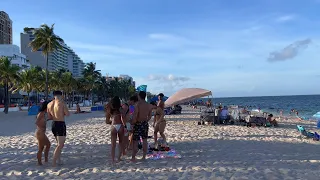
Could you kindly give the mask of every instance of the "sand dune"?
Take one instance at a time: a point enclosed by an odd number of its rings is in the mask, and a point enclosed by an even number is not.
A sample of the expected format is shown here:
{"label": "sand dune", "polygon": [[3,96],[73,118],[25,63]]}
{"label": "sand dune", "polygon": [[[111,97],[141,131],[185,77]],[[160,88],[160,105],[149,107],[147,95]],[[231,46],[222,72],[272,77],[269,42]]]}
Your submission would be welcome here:
{"label": "sand dune", "polygon": [[[282,120],[279,128],[250,128],[242,126],[196,126],[199,116],[198,111],[183,106],[184,110],[182,115],[176,115],[166,116],[168,123],[166,131],[170,147],[176,150],[183,157],[179,159],[169,158],[165,159],[140,161],[136,163],[130,163],[126,160],[114,166],[110,165],[110,125],[104,124],[104,115],[101,111],[88,114],[72,115],[67,120],[67,141],[62,158],[64,165],[54,168],[48,164],[41,167],[36,165],[36,154],[37,148],[34,136],[34,116],[26,116],[26,114],[13,114],[7,116],[1,115],[0,130],[0,179],[66,179],[71,178],[92,179],[218,179],[251,180],[266,179],[317,179],[320,175],[320,167],[319,142],[300,138],[299,134],[295,128],[296,124],[303,124],[307,129],[315,130],[315,122],[311,121]],[[52,143],[55,148],[54,139],[50,131],[50,124],[49,122],[47,134]],[[153,135],[153,128],[150,128],[150,135]],[[138,158],[142,158],[140,153]]]}

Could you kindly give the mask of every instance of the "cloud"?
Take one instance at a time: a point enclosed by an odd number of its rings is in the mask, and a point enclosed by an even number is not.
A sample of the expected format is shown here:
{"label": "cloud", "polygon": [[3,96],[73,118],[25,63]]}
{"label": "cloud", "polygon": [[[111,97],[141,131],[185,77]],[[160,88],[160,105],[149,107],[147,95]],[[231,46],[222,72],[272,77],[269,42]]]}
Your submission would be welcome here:
{"label": "cloud", "polygon": [[284,22],[291,21],[295,19],[295,16],[293,15],[286,15],[284,16],[278,17],[276,20],[276,22]]}
{"label": "cloud", "polygon": [[171,74],[167,75],[154,75],[150,74],[146,79],[141,81],[141,80],[137,82],[145,82],[149,87],[149,84],[151,88],[149,90],[154,93],[158,93],[161,92],[167,94],[171,94],[177,90],[178,89],[184,87],[187,83],[187,82],[191,80],[189,77],[181,76],[176,76]]}
{"label": "cloud", "polygon": [[127,48],[116,46],[108,45],[90,44],[79,42],[73,42],[67,41],[67,44],[71,47],[75,49],[80,49],[93,52],[102,52],[102,51],[106,53],[117,54],[136,55],[144,55],[149,53],[147,52],[135,49]]}
{"label": "cloud", "polygon": [[162,81],[177,82],[182,82],[189,81],[190,79],[189,77],[177,76],[175,76],[171,74],[170,74],[166,76],[162,75],[149,75],[148,80],[153,81]]}
{"label": "cloud", "polygon": [[289,60],[287,59],[292,59],[296,57],[300,51],[308,47],[308,46],[311,42],[311,39],[307,39],[303,40],[297,41],[291,44],[279,51],[274,51],[269,54],[268,60],[269,62],[282,61]]}
{"label": "cloud", "polygon": [[166,45],[172,45],[170,46],[177,45],[183,45],[202,46],[206,46],[206,44],[205,43],[190,39],[182,36],[170,34],[162,33],[151,33],[153,34],[148,34],[148,38],[152,40],[157,40],[155,41],[170,43]]}
{"label": "cloud", "polygon": [[[182,88],[186,88],[195,87],[207,89],[213,92],[214,97],[226,97],[249,96],[274,95],[279,95],[310,94],[315,94],[318,86],[314,82],[319,78],[315,75],[319,74],[317,70],[304,70],[294,71],[290,70],[276,71],[273,72],[256,70],[250,71],[246,71],[226,69],[224,72],[205,72],[194,74],[189,80],[177,85],[168,80],[170,75],[150,75],[148,78],[134,77],[137,85],[146,84],[148,85],[148,91],[156,94],[161,92],[168,96],[173,94]],[[179,79],[177,75],[174,79]],[[308,76],[309,81],[305,81]]]}

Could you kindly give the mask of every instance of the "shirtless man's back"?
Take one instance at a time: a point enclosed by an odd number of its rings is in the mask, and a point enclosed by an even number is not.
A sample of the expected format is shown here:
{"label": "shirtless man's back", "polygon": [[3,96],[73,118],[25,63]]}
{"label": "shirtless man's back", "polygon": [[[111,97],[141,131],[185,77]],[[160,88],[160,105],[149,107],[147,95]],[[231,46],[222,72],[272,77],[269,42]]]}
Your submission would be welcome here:
{"label": "shirtless man's back", "polygon": [[48,119],[53,120],[52,125],[52,132],[57,142],[57,146],[54,152],[53,159],[53,166],[56,166],[56,160],[60,161],[61,152],[65,142],[66,138],[66,131],[65,116],[69,116],[69,111],[66,104],[65,103],[62,98],[62,92],[60,91],[55,91],[54,93],[54,97],[55,99],[49,103],[47,108],[48,114]]}
{"label": "shirtless man's back", "polygon": [[135,107],[133,122],[134,126],[133,135],[133,142],[134,140],[133,146],[132,161],[135,161],[135,156],[137,152],[137,144],[140,139],[140,136],[143,140],[143,159],[145,159],[147,151],[147,142],[149,126],[148,121],[151,119],[152,115],[152,108],[150,104],[145,101],[146,93],[142,91],[140,92],[139,93],[139,100]]}

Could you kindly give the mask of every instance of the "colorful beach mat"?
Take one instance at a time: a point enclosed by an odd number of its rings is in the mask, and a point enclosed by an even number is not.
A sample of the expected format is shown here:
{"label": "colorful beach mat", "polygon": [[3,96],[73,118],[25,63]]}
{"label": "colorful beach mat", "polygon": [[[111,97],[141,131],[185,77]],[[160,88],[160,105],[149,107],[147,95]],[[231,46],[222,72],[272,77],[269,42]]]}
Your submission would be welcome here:
{"label": "colorful beach mat", "polygon": [[176,151],[172,149],[169,151],[152,151],[152,154],[148,154],[148,159],[158,160],[159,159],[171,158],[175,158],[180,159],[181,157],[181,155],[176,152]]}

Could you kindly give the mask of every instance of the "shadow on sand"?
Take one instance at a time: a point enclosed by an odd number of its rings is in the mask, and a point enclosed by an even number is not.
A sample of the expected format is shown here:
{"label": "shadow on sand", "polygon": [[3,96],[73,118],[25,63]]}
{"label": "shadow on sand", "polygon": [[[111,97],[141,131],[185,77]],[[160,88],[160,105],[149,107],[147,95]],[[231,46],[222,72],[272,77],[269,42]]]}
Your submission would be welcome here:
{"label": "shadow on sand", "polygon": [[22,173],[21,176],[12,174],[9,178],[26,178],[27,171],[37,171],[37,173],[45,173],[51,170],[60,174],[56,176],[51,173],[48,178],[62,179],[67,177],[88,179],[91,178],[108,177],[126,179],[147,179],[151,174],[143,170],[148,170],[161,179],[179,179],[198,172],[198,176],[192,178],[209,179],[212,177],[224,179],[241,179],[241,173],[243,173],[243,178],[250,177],[256,179],[288,179],[300,178],[305,179],[318,178],[320,174],[319,170],[320,166],[319,146],[305,143],[297,144],[278,142],[252,141],[235,140],[202,140],[204,141],[171,143],[171,147],[181,154],[182,159],[172,159],[148,160],[143,162],[139,162],[135,164],[124,161],[115,166],[108,164],[110,153],[110,145],[85,144],[68,146],[64,149],[63,158],[65,164],[60,168],[53,169],[49,167],[36,167],[35,154],[29,154],[36,151],[36,146],[18,150],[9,148],[1,148],[0,159],[2,163],[0,166],[1,171],[4,175],[14,170]]}
{"label": "shadow on sand", "polygon": [[[2,116],[0,122],[0,136],[15,136],[27,133],[34,132],[36,128],[35,122],[36,118],[36,116],[28,116],[26,112],[15,112],[7,116]],[[104,112],[91,112],[93,113],[75,114],[70,114],[70,116],[65,119],[67,126],[89,118],[103,118],[105,117]],[[52,121],[48,121],[47,124],[47,129],[51,131],[51,127]]]}

